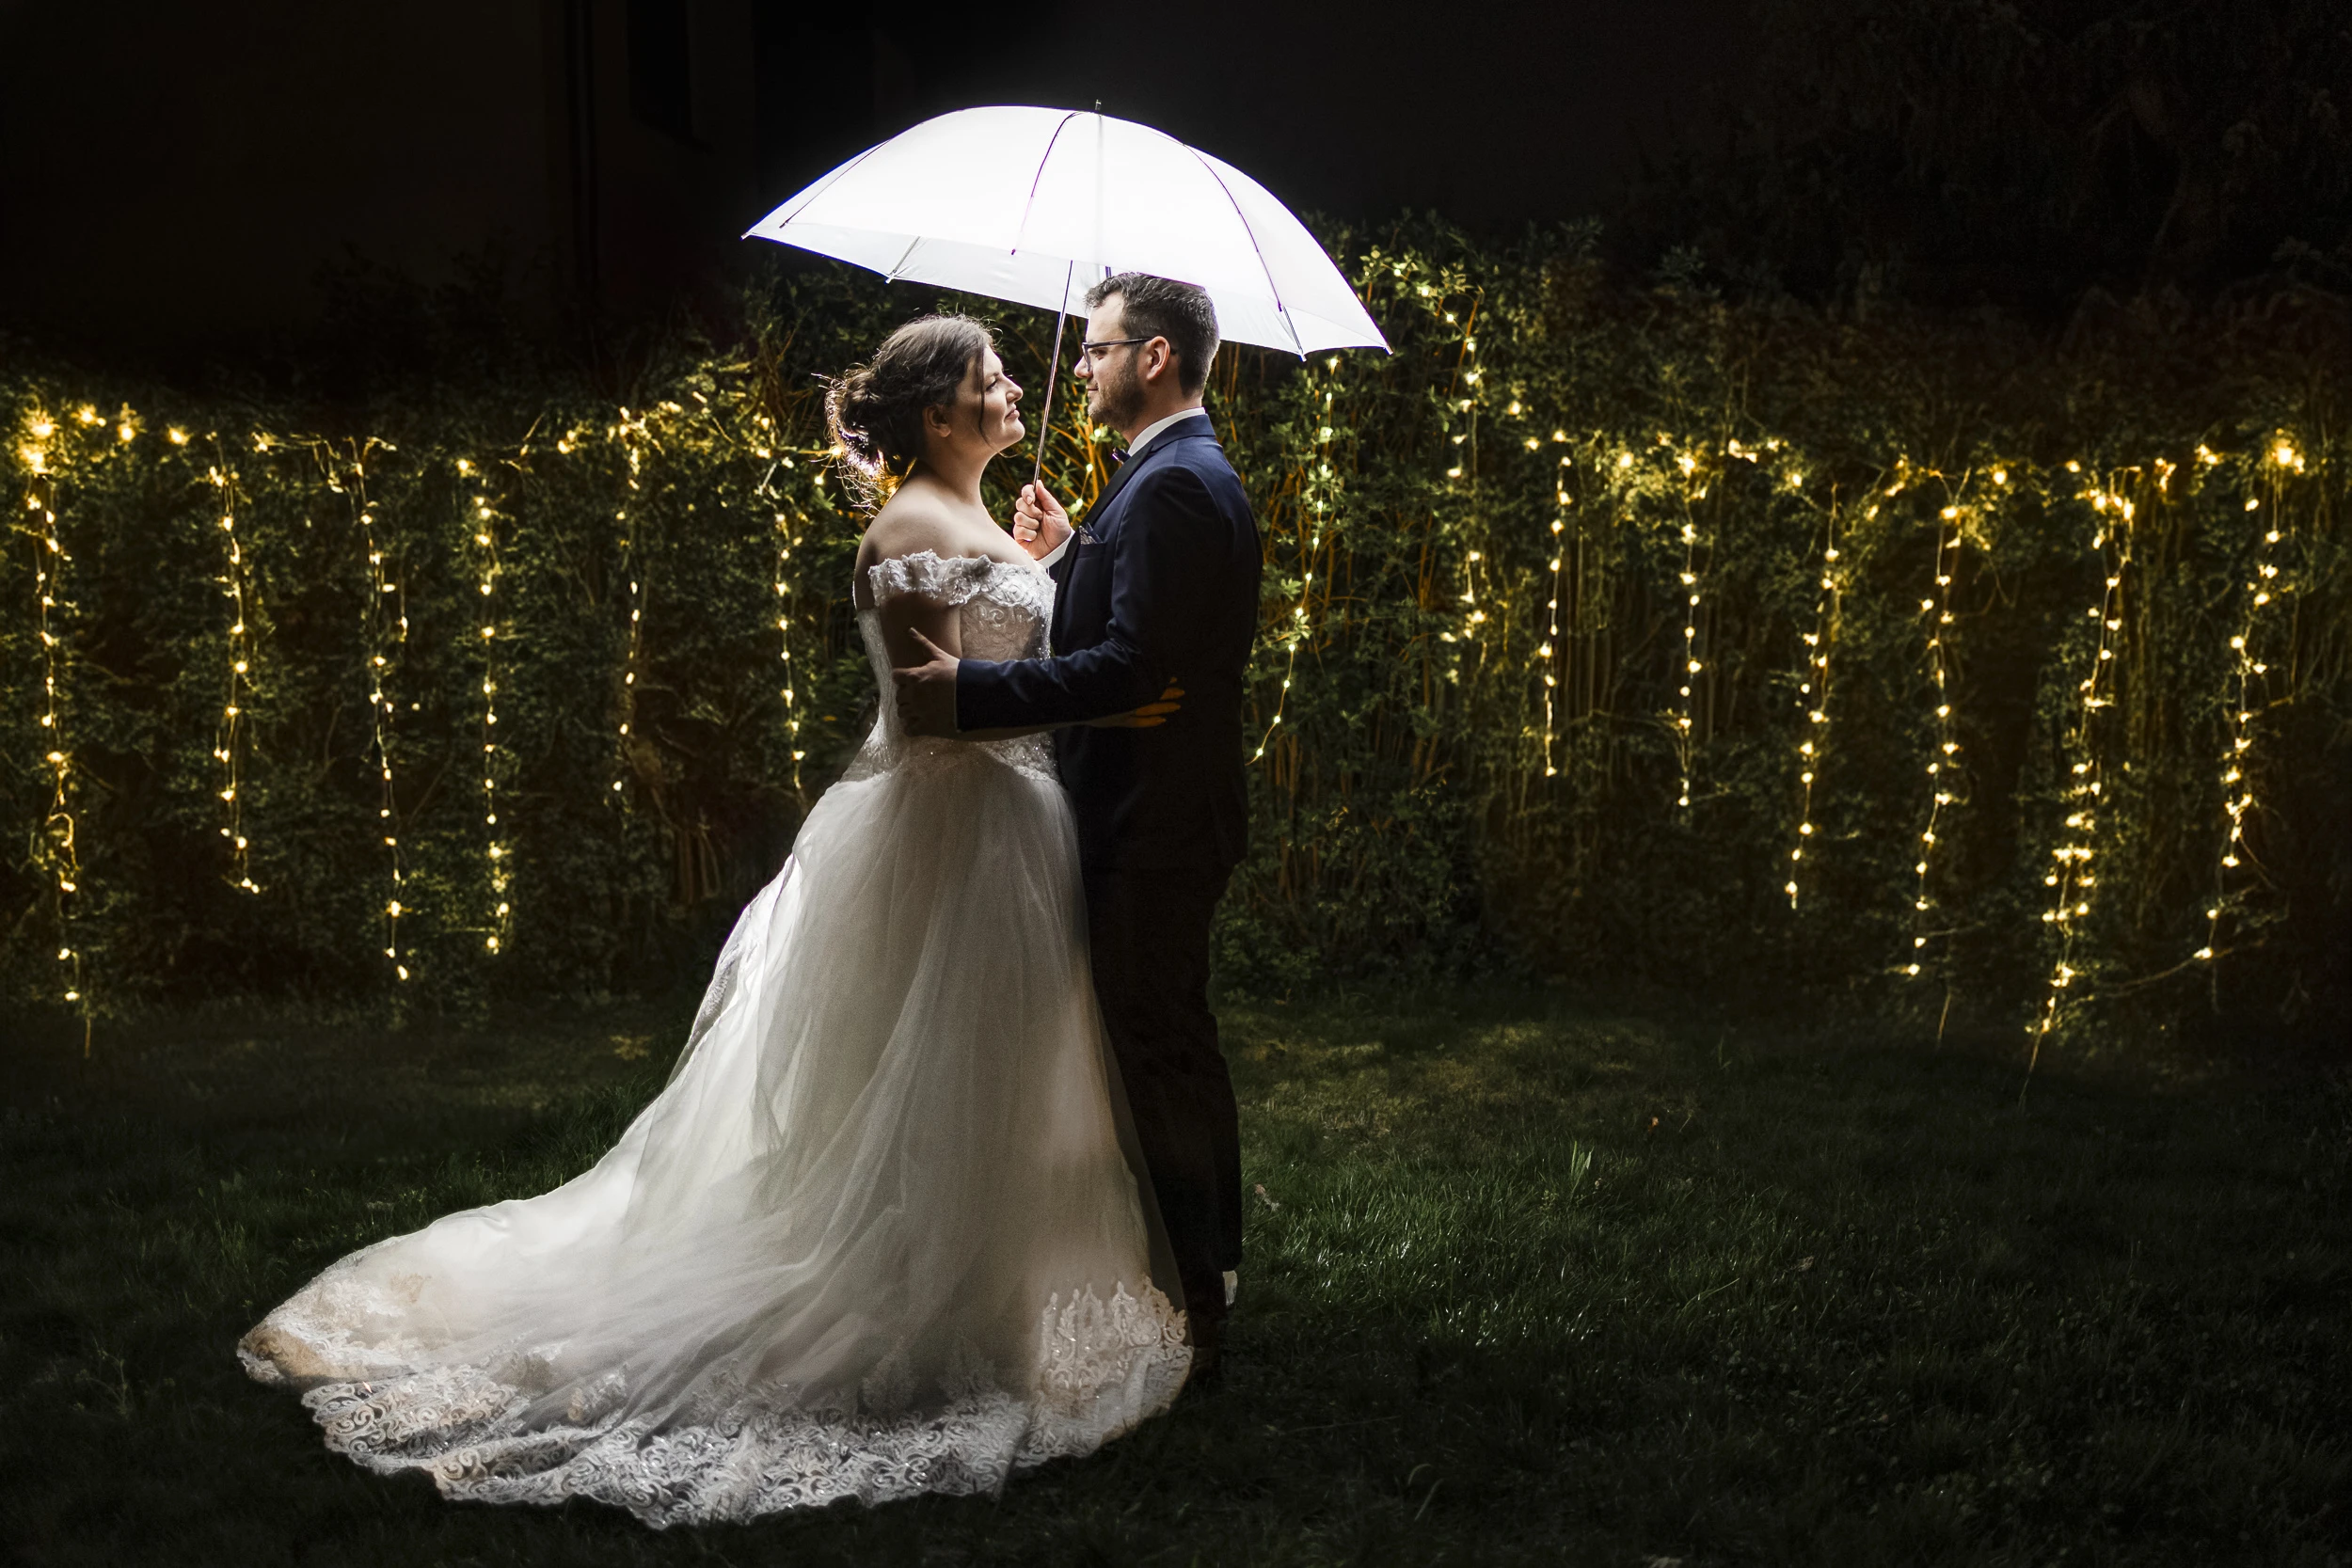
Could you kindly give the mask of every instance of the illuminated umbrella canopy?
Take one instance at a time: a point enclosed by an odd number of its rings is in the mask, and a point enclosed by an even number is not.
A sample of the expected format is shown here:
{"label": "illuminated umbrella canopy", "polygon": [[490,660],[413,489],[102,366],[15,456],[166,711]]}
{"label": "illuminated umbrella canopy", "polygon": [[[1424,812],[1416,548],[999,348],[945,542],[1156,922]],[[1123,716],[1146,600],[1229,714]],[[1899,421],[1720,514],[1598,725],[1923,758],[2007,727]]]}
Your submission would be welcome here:
{"label": "illuminated umbrella canopy", "polygon": [[1295,215],[1248,175],[1151,127],[1097,114],[1019,105],[961,110],[923,122],[846,163],[783,204],[747,232],[858,264],[887,276],[1064,312],[1083,310],[1086,291],[1115,272],[1140,271],[1193,283],[1209,292],[1223,339],[1306,354],[1332,348],[1389,346],[1345,278]]}

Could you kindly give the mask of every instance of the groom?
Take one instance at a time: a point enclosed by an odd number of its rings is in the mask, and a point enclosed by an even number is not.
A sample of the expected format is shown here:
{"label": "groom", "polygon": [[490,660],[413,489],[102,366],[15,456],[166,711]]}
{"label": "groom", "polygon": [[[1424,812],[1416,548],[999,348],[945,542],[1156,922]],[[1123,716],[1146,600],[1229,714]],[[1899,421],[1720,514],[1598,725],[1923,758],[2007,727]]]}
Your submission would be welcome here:
{"label": "groom", "polygon": [[[1075,375],[1088,384],[1088,415],[1120,433],[1128,450],[1073,539],[1064,510],[1039,490],[1024,487],[1015,537],[1056,546],[1043,558],[1057,582],[1048,659],[1000,662],[946,657],[893,673],[903,723],[914,735],[1054,726],[1058,770],[1077,820],[1095,988],[1187,1301],[1198,1376],[1214,1376],[1220,1356],[1227,1274],[1240,1264],[1242,1213],[1236,1101],[1207,997],[1211,917],[1247,839],[1241,722],[1244,674],[1258,625],[1261,546],[1245,490],[1219,446],[1201,397],[1219,335],[1209,295],[1193,285],[1130,272],[1110,277],[1087,294],[1089,316]],[[1093,728],[1089,721],[1141,708],[1165,722]],[[1169,686],[1182,688],[1180,707],[1151,706]]]}

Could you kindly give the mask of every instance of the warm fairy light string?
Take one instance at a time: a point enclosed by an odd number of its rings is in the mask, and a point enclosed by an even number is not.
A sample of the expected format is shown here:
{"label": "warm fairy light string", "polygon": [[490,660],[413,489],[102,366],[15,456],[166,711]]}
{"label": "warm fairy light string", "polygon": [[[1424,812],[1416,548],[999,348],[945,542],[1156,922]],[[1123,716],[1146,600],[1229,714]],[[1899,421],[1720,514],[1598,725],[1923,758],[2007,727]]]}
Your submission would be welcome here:
{"label": "warm fairy light string", "polygon": [[[1678,532],[1683,554],[1678,576],[1686,605],[1677,682],[1679,704],[1673,727],[1679,774],[1677,808],[1687,813],[1692,804],[1691,795],[1693,768],[1693,687],[1704,667],[1695,642],[1701,596],[1697,569],[1699,532],[1689,503],[1707,495],[1707,485],[1701,484],[1693,494],[1686,488],[1682,497],[1683,519]],[[1687,484],[1698,469],[1697,458],[1687,451],[1677,454],[1676,465]]]}
{"label": "warm fairy light string", "polygon": [[[775,451],[774,422],[765,411],[753,417],[758,433],[750,449],[754,456],[771,465],[754,488],[754,494],[768,504],[773,526],[772,588],[782,671],[779,695],[785,708],[791,784],[796,800],[802,793],[801,764],[806,754],[799,740],[798,693],[792,661],[793,585],[790,563],[792,552],[800,541],[793,531],[794,513],[786,510],[774,482],[777,470],[796,467],[792,454]],[[805,512],[800,512],[799,520],[803,534],[809,523]]]}
{"label": "warm fairy light string", "polygon": [[[2119,603],[2130,553],[2130,531],[2136,506],[2110,483],[2083,491],[2096,516],[2090,546],[2099,558],[2102,586],[2098,602],[2087,610],[2096,627],[2088,673],[2077,684],[2078,698],[2061,754],[2072,758],[2060,798],[2065,814],[2044,885],[2053,889],[2053,904],[2040,918],[2058,932],[2058,946],[2040,1014],[2030,1029],[2034,1042],[2026,1071],[2031,1076],[2042,1044],[2060,1021],[2060,1001],[2078,974],[2074,963],[2077,928],[2090,911],[2090,898],[2097,878],[2092,870],[2103,787],[2093,731],[2098,711],[2113,705],[2115,641],[2122,627]],[[2079,471],[2079,464],[2069,463],[2069,471]]]}
{"label": "warm fairy light string", "polygon": [[[830,472],[828,465],[839,461],[846,453],[838,444],[822,448],[802,450],[801,456],[809,466],[809,486],[812,499],[822,502]],[[803,721],[795,716],[788,730],[796,787],[800,779],[799,766],[806,754],[798,737]],[[817,520],[811,509],[803,506],[799,511],[801,532],[791,538],[794,548],[803,548],[809,528],[817,526]],[[818,676],[813,670],[807,678],[813,681]]]}
{"label": "warm fairy light string", "polygon": [[56,477],[51,470],[48,440],[57,433],[55,420],[36,410],[25,427],[32,439],[18,450],[28,476],[24,494],[25,509],[38,515],[35,583],[35,619],[43,662],[42,709],[39,721],[45,743],[44,756],[51,774],[51,800],[44,816],[40,856],[49,870],[58,945],[56,958],[64,967],[62,1000],[80,1006],[87,1025],[89,1014],[84,956],[75,939],[75,896],[79,891],[78,825],[73,812],[72,762],[58,697],[65,658],[59,626],[65,568],[73,561],[64,547],[56,509]]}
{"label": "warm fairy light string", "polygon": [[[383,545],[376,531],[377,519],[366,487],[368,457],[378,448],[390,451],[390,444],[370,437],[350,443],[346,461],[323,443],[313,450],[327,472],[328,489],[344,497],[359,530],[367,565],[368,590],[362,616],[363,642],[367,652],[372,716],[371,738],[378,767],[380,835],[389,859],[391,894],[386,904],[384,953],[399,981],[411,978],[399,943],[399,921],[413,911],[404,903],[405,871],[399,837],[392,760],[394,705],[387,690],[393,670],[391,649],[405,643],[409,626],[399,586],[388,574]],[[384,600],[389,595],[395,601],[388,633]]]}
{"label": "warm fairy light string", "polygon": [[[784,667],[780,695],[785,706],[792,786],[797,797],[802,788],[800,765],[806,755],[799,736],[802,721],[799,713],[795,673],[791,668],[792,651],[793,580],[789,562],[799,539],[792,531],[792,515],[779,509],[773,513],[775,534],[774,581],[780,661]],[[800,519],[803,534],[808,523],[804,513]],[[790,467],[792,460],[788,455],[779,460],[786,467]]]}
{"label": "warm fairy light string", "polygon": [[[246,751],[254,643],[250,624],[252,580],[242,543],[236,535],[236,512],[244,498],[234,471],[216,436],[210,438],[215,453],[206,477],[218,494],[218,526],[223,552],[222,594],[230,601],[231,621],[228,631],[226,689],[213,753],[221,772],[217,795],[225,808],[220,835],[230,842],[230,885],[251,895],[262,891],[250,876],[249,842],[245,827],[244,757]],[[167,436],[174,446],[186,444],[186,433],[173,427]]]}
{"label": "warm fairy light string", "polygon": [[1323,362],[1327,380],[1313,413],[1317,433],[1301,484],[1301,588],[1297,601],[1280,633],[1286,649],[1285,668],[1274,713],[1249,760],[1262,760],[1283,717],[1299,647],[1307,638],[1315,563],[1319,557],[1326,528],[1332,523],[1340,486],[1331,458],[1340,356],[1332,355]]}
{"label": "warm fairy light string", "polygon": [[[1461,391],[1450,387],[1442,403],[1448,445],[1454,449],[1454,459],[1443,474],[1450,484],[1459,484],[1475,464],[1477,389],[1484,374],[1477,363],[1476,318],[1483,296],[1472,296],[1467,321],[1446,306],[1451,290],[1424,281],[1415,285],[1415,295],[1445,326],[1460,330],[1456,374]],[[1484,555],[1480,550],[1469,550],[1463,562],[1463,591],[1458,597],[1463,618],[1463,632],[1440,631],[1438,641],[1455,648],[1446,677],[1458,686],[1461,671],[1459,643],[1464,637],[1475,638],[1475,628],[1487,619],[1477,604],[1476,569]],[[1456,415],[1466,417],[1466,428],[1457,432],[1450,428]],[[1401,261],[1393,269],[1399,277],[1406,276],[1406,270]]]}
{"label": "warm fairy light string", "polygon": [[[626,804],[624,783],[629,764],[628,752],[633,722],[636,717],[635,697],[642,645],[644,601],[634,542],[640,523],[630,519],[630,508],[615,509],[614,518],[622,527],[616,565],[628,584],[629,614],[614,754],[614,772],[612,789],[614,801]],[[607,436],[622,446],[628,467],[627,488],[633,493],[639,491],[642,457],[636,441],[644,436],[644,419],[624,406]]]}
{"label": "warm fairy light string", "polygon": [[[2257,803],[2248,773],[2252,745],[2256,683],[2267,677],[2268,662],[2258,657],[2258,637],[2265,611],[2283,590],[2276,556],[2283,536],[2284,518],[2280,499],[2286,474],[2305,472],[2306,460],[2289,437],[2280,436],[2264,456],[2269,504],[2267,519],[2256,516],[2260,530],[2238,627],[2230,639],[2231,661],[2224,710],[2229,747],[2222,754],[2219,779],[2226,830],[2217,865],[2214,901],[2206,910],[2207,940],[2193,957],[2210,964],[2217,955],[2221,921],[2242,893],[2232,875],[2251,853],[2245,844],[2246,816]],[[2247,515],[2263,513],[2264,498],[2250,495],[2243,504]],[[2219,459],[2201,444],[2196,452],[2201,464],[2210,467]]]}
{"label": "warm fairy light string", "polygon": [[[1840,557],[1837,509],[1834,496],[1824,515],[1814,629],[1803,634],[1805,666],[1796,701],[1804,723],[1798,750],[1800,793],[1796,844],[1789,849],[1789,876],[1784,889],[1792,911],[1798,908],[1801,893],[1800,870],[1816,828],[1812,816],[1816,784],[1828,734],[1832,648],[1841,609],[1842,577],[1836,564]],[[1792,487],[1802,487],[1803,474],[1792,475]]]}
{"label": "warm fairy light string", "polygon": [[[1455,412],[1466,418],[1466,429],[1449,434],[1449,442],[1455,450],[1454,463],[1444,471],[1449,483],[1459,485],[1475,464],[1478,396],[1476,389],[1483,374],[1476,363],[1477,342],[1474,331],[1478,303],[1474,298],[1467,320],[1461,324],[1460,355],[1457,363],[1461,384],[1470,390],[1449,402],[1449,420]],[[1447,678],[1458,686],[1461,675],[1460,639],[1477,640],[1476,628],[1486,621],[1486,611],[1477,605],[1477,578],[1484,552],[1471,548],[1466,552],[1463,564],[1463,591],[1459,596],[1464,626],[1459,638],[1453,632],[1440,633],[1441,641],[1456,646]],[[1456,312],[1441,309],[1439,313],[1447,325],[1456,325]]]}
{"label": "warm fairy light string", "polygon": [[779,692],[785,708],[792,782],[796,796],[801,788],[799,766],[805,754],[799,743],[800,720],[797,709],[797,693],[793,681],[791,638],[792,588],[789,562],[794,541],[790,515],[783,510],[773,511],[774,535],[773,589],[776,598],[776,626],[779,638],[779,662],[784,666]]}
{"label": "warm fairy light string", "polygon": [[501,830],[497,793],[501,750],[498,742],[496,699],[498,689],[498,585],[501,573],[497,529],[499,515],[489,492],[488,475],[469,459],[461,457],[454,464],[457,475],[473,488],[467,500],[477,579],[482,710],[480,735],[482,792],[485,829],[485,857],[492,904],[489,928],[485,934],[485,950],[497,955],[510,942],[512,930],[511,849]]}
{"label": "warm fairy light string", "polygon": [[[1925,925],[1932,905],[1930,882],[1931,865],[1943,807],[1956,802],[1951,777],[1960,747],[1954,736],[1947,640],[1954,619],[1950,608],[1950,589],[1961,545],[1959,531],[1960,505],[1957,500],[1941,508],[1936,522],[1933,594],[1920,599],[1920,610],[1925,620],[1926,645],[1935,697],[1935,749],[1925,769],[1931,783],[1928,816],[1918,839],[1918,858],[1915,864],[1913,955],[1903,973],[1915,978],[1922,973],[1920,956],[1931,937]],[[1905,483],[1900,476],[1884,493],[1889,499],[1899,494]]]}
{"label": "warm fairy light string", "polygon": [[[1547,566],[1551,578],[1546,636],[1537,652],[1537,666],[1543,685],[1543,714],[1542,752],[1543,777],[1556,777],[1558,770],[1554,758],[1555,719],[1559,661],[1556,655],[1562,644],[1559,626],[1559,603],[1564,588],[1563,571],[1565,548],[1563,537],[1567,513],[1573,503],[1566,487],[1566,474],[1572,460],[1565,454],[1560,457],[1554,482],[1555,515],[1549,525],[1551,555]],[[1552,440],[1565,445],[1567,439],[1565,430],[1554,430]],[[1526,443],[1532,451],[1539,446],[1532,436]]]}

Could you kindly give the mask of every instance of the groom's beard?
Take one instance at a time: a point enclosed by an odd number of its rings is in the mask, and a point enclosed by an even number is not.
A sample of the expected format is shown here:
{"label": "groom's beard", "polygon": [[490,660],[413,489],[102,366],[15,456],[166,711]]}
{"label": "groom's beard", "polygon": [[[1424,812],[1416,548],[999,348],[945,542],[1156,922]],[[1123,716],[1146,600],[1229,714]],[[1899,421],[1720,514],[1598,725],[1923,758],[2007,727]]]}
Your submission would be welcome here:
{"label": "groom's beard", "polygon": [[1094,376],[1089,391],[1089,413],[1092,420],[1116,431],[1124,431],[1135,417],[1142,411],[1145,402],[1144,388],[1132,370],[1122,367],[1118,372]]}

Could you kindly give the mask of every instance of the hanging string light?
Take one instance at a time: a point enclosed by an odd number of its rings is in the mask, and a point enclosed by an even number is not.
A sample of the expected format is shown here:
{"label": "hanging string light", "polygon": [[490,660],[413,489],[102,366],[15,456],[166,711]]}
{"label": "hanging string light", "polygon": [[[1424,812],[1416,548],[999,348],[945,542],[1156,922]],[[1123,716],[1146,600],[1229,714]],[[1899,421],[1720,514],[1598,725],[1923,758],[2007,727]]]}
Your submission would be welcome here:
{"label": "hanging string light", "polygon": [[[632,727],[636,718],[636,689],[642,647],[644,597],[634,540],[640,524],[631,518],[631,508],[615,509],[614,516],[621,529],[616,563],[617,571],[628,583],[628,623],[625,649],[611,799],[614,804],[627,804],[624,783],[628,771]],[[627,487],[632,493],[639,491],[642,456],[638,443],[644,434],[644,420],[624,406],[609,434],[623,449],[628,467]]]}
{"label": "hanging string light", "polygon": [[[245,497],[216,434],[210,437],[215,455],[206,476],[217,494],[223,569],[217,580],[230,605],[231,618],[228,633],[226,688],[213,754],[219,768],[218,799],[224,803],[221,836],[230,842],[229,885],[255,895],[262,891],[250,876],[249,840],[246,832],[244,762],[249,748],[247,737],[255,650],[250,620],[253,583],[243,546],[236,533],[237,512]],[[170,434],[175,445],[184,444],[184,434],[174,429]]]}
{"label": "hanging string light", "polygon": [[791,666],[792,585],[789,563],[795,541],[790,515],[780,510],[773,513],[775,531],[774,591],[777,596],[780,661],[784,667],[780,695],[785,705],[792,786],[797,797],[802,787],[800,765],[806,754],[799,740],[800,720]]}
{"label": "hanging string light", "polygon": [[2122,594],[2136,506],[2110,483],[2084,491],[2095,515],[2090,547],[2098,561],[2102,584],[2096,603],[2086,611],[2093,624],[2092,651],[2086,674],[2077,682],[2077,696],[2060,754],[2070,761],[2060,798],[2064,816],[2044,885],[2052,890],[2052,904],[2040,918],[2057,931],[2058,951],[2046,985],[2043,1006],[2031,1028],[2033,1046],[2026,1069],[2029,1082],[2042,1045],[2061,1020],[2061,1001],[2076,978],[2075,945],[2079,926],[2090,913],[2103,785],[2094,731],[2098,713],[2114,703],[2116,643],[2122,627]]}
{"label": "hanging string light", "polygon": [[[1903,973],[1915,978],[1922,973],[1921,959],[1931,937],[1927,921],[1931,910],[1931,867],[1944,808],[1956,802],[1957,757],[1961,748],[1954,736],[1947,642],[1954,617],[1950,609],[1950,590],[1961,546],[1959,525],[1962,507],[1957,499],[1938,512],[1933,563],[1934,593],[1920,599],[1927,657],[1935,698],[1933,752],[1924,768],[1930,782],[1930,800],[1915,865],[1913,955]],[[1904,487],[1900,477],[1885,493],[1891,499]]]}
{"label": "hanging string light", "polygon": [[51,891],[61,999],[80,1011],[85,1023],[85,1054],[88,1053],[92,1014],[85,955],[77,932],[81,879],[73,759],[59,691],[69,665],[63,634],[65,575],[73,559],[65,547],[56,512],[57,486],[50,441],[56,434],[56,422],[37,410],[25,424],[30,440],[17,450],[27,477],[22,494],[25,510],[35,515],[35,625],[42,658],[42,698],[39,721],[52,788],[37,852]]}
{"label": "hanging string light", "polygon": [[1340,356],[1334,355],[1324,360],[1326,381],[1314,412],[1317,434],[1302,477],[1298,527],[1301,570],[1300,594],[1280,632],[1287,657],[1275,711],[1250,759],[1253,763],[1263,758],[1283,718],[1295,673],[1298,649],[1308,636],[1314,573],[1327,529],[1335,519],[1339,483],[1331,459]]}
{"label": "hanging string light", "polygon": [[[1797,840],[1789,851],[1789,876],[1784,889],[1793,911],[1799,905],[1803,862],[1817,830],[1812,816],[1816,784],[1828,735],[1832,647],[1840,618],[1842,588],[1837,505],[1834,495],[1823,515],[1817,599],[1812,630],[1803,634],[1805,666],[1796,700],[1803,720],[1798,749],[1799,804]],[[1803,474],[1792,475],[1792,487],[1802,487]]]}
{"label": "hanging string light", "polygon": [[[787,510],[775,482],[778,471],[796,467],[791,453],[774,451],[773,420],[764,412],[753,416],[758,434],[752,447],[753,455],[769,463],[769,467],[753,489],[755,494],[768,503],[773,524],[771,585],[775,602],[781,672],[779,694],[785,709],[791,785],[797,800],[802,792],[801,764],[806,754],[799,740],[800,721],[795,675],[792,666],[793,576],[790,562],[798,541],[794,531],[795,513]],[[809,523],[805,513],[798,514],[798,522],[803,532]]]}
{"label": "hanging string light", "polygon": [[469,459],[460,457],[454,464],[459,478],[471,483],[472,494],[468,498],[474,566],[477,581],[482,716],[479,735],[486,869],[491,902],[490,927],[485,934],[485,951],[497,956],[510,944],[512,929],[512,851],[501,825],[497,790],[501,753],[498,737],[498,589],[501,569],[498,533],[499,515],[489,492],[488,476]]}
{"label": "hanging string light", "polygon": [[[1678,534],[1683,552],[1679,578],[1685,601],[1685,614],[1678,676],[1678,704],[1673,727],[1679,774],[1677,808],[1687,813],[1691,806],[1694,749],[1693,718],[1693,687],[1704,667],[1695,642],[1701,598],[1698,575],[1699,531],[1689,503],[1707,495],[1704,484],[1693,495],[1686,488],[1683,498],[1683,520]],[[1687,451],[1677,455],[1676,462],[1686,483],[1695,473],[1698,460]]]}
{"label": "hanging string light", "polygon": [[[1466,321],[1445,306],[1447,292],[1424,282],[1416,288],[1444,325],[1459,330],[1455,385],[1450,388],[1442,406],[1451,461],[1443,475],[1452,486],[1475,477],[1477,389],[1484,374],[1478,365],[1475,326],[1480,299],[1473,297]],[[1462,591],[1457,599],[1462,618],[1460,631],[1440,631],[1438,640],[1454,649],[1446,673],[1449,683],[1459,684],[1462,667],[1460,642],[1466,639],[1476,641],[1476,628],[1487,619],[1477,602],[1477,567],[1483,552],[1470,549],[1463,561]],[[1463,420],[1463,429],[1450,429],[1456,418]]]}
{"label": "hanging string light", "polygon": [[403,901],[405,888],[393,768],[394,705],[388,689],[396,670],[395,654],[406,641],[409,626],[401,587],[389,571],[383,542],[377,531],[377,517],[367,489],[368,461],[376,450],[392,451],[390,443],[369,437],[349,441],[341,452],[324,441],[310,447],[325,472],[329,490],[343,497],[359,533],[367,572],[367,591],[362,610],[362,640],[366,652],[372,720],[371,739],[379,776],[378,830],[389,863],[390,893],[384,909],[384,953],[398,981],[412,977],[399,940],[399,922],[414,910]]}
{"label": "hanging string light", "polygon": [[[2263,461],[2264,495],[2248,497],[2243,507],[2259,531],[2236,629],[2230,638],[2230,671],[2224,691],[2224,721],[2228,746],[2221,755],[2219,781],[2226,829],[2217,863],[2213,901],[2205,911],[2207,931],[2204,943],[2193,957],[2211,964],[2219,953],[2222,921],[2245,894],[2244,879],[2237,874],[2252,854],[2246,842],[2247,816],[2257,804],[2249,776],[2254,721],[2265,694],[2269,663],[2261,654],[2267,610],[2284,591],[2278,559],[2286,523],[2281,502],[2287,474],[2304,472],[2307,461],[2289,436],[2275,438]],[[2197,455],[2208,467],[2218,459],[2201,445]]]}
{"label": "hanging string light", "polygon": [[[1564,646],[1560,633],[1560,601],[1564,589],[1565,531],[1572,499],[1566,488],[1566,475],[1572,462],[1566,454],[1560,456],[1554,483],[1555,515],[1549,525],[1551,556],[1546,566],[1551,577],[1546,636],[1537,652],[1538,669],[1543,685],[1542,776],[1554,778],[1558,771],[1554,757],[1558,669],[1563,660],[1557,657]],[[1552,440],[1565,445],[1566,436],[1565,430],[1554,430]],[[1537,444],[1530,439],[1531,451]]]}
{"label": "hanging string light", "polygon": [[[774,590],[778,597],[778,625],[781,662],[785,667],[780,694],[786,708],[791,784],[797,797],[802,788],[801,767],[806,753],[800,740],[801,721],[797,705],[798,697],[790,666],[792,657],[791,634],[794,607],[790,560],[797,539],[792,531],[793,517],[783,510],[774,513],[776,555]],[[799,519],[803,530],[808,526],[805,515]]]}

